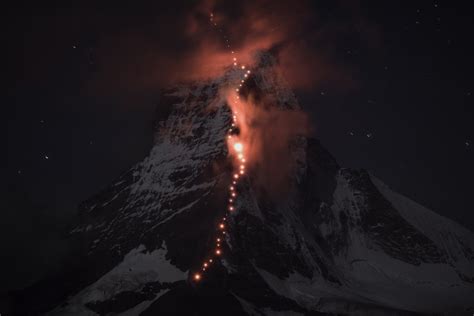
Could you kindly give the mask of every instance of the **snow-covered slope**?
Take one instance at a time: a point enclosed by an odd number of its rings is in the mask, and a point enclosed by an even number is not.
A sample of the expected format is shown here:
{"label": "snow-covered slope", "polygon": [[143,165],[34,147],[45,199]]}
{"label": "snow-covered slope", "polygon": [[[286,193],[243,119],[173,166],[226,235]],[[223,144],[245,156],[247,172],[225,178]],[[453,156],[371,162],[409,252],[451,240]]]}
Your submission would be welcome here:
{"label": "snow-covered slope", "polygon": [[[238,187],[237,211],[228,220],[228,236],[222,261],[209,270],[204,280],[198,284],[189,280],[188,272],[198,267],[213,245],[215,226],[226,205],[228,184],[232,170],[224,137],[233,116],[220,89],[234,82],[236,77],[232,69],[222,77],[211,81],[183,85],[163,92],[157,115],[154,144],[149,156],[121,176],[107,188],[81,205],[81,221],[71,233],[71,238],[78,241],[82,248],[73,271],[68,266],[60,277],[21,295],[19,310],[34,313],[47,311],[55,315],[139,315],[174,314],[221,315],[224,308],[227,315],[298,315],[328,313],[357,315],[376,314],[405,314],[409,312],[464,313],[470,314],[474,306],[474,235],[459,225],[395,193],[365,171],[340,168],[336,161],[315,139],[296,136],[289,148],[293,170],[286,192],[276,198],[258,185],[251,171]],[[274,58],[262,53],[260,62],[241,91],[242,97],[271,96],[280,111],[296,111],[299,107],[298,102],[276,69]],[[40,290],[46,286],[62,285],[60,293],[43,297]]]}

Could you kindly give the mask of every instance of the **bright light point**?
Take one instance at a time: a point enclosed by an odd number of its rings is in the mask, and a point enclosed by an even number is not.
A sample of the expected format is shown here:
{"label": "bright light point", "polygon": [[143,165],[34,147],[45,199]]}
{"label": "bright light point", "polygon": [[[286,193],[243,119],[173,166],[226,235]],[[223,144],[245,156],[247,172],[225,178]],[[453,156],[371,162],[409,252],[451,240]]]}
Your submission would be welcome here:
{"label": "bright light point", "polygon": [[234,207],[230,206],[229,209],[231,211],[235,210],[234,209]]}
{"label": "bright light point", "polygon": [[239,159],[243,159],[243,154],[239,153],[238,156]]}
{"label": "bright light point", "polygon": [[232,196],[235,197],[237,195],[234,193],[232,193]]}
{"label": "bright light point", "polygon": [[232,203],[234,201],[231,199],[229,199],[229,202]]}
{"label": "bright light point", "polygon": [[244,157],[242,160],[242,162],[245,162],[246,161]]}
{"label": "bright light point", "polygon": [[221,223],[219,226],[219,228],[223,229],[224,228],[224,224]]}
{"label": "bright light point", "polygon": [[245,73],[244,77],[248,77],[247,73],[246,75]]}
{"label": "bright light point", "polygon": [[237,88],[236,91],[237,92],[240,90]]}
{"label": "bright light point", "polygon": [[240,174],[244,174],[244,171],[242,170],[241,169]]}
{"label": "bright light point", "polygon": [[233,60],[236,61],[237,60],[234,56]]}
{"label": "bright light point", "polygon": [[213,259],[210,259],[209,262],[212,263],[213,261]]}
{"label": "bright light point", "polygon": [[217,241],[220,242],[222,240],[219,238],[217,238]]}
{"label": "bright light point", "polygon": [[217,255],[220,255],[221,254],[221,250],[217,249],[216,252]]}
{"label": "bright light point", "polygon": [[228,139],[231,139],[233,137],[230,135],[229,134]]}
{"label": "bright light point", "polygon": [[236,143],[234,144],[234,148],[237,152],[241,152],[243,149],[243,145],[240,143]]}
{"label": "bright light point", "polygon": [[199,281],[201,279],[201,275],[197,273],[194,275],[194,279],[197,281]]}
{"label": "bright light point", "polygon": [[230,186],[230,190],[234,190],[234,187],[232,186]]}
{"label": "bright light point", "polygon": [[250,74],[250,70],[247,70],[247,73]]}
{"label": "bright light point", "polygon": [[246,166],[242,165],[241,164],[240,169],[244,169],[245,167]]}
{"label": "bright light point", "polygon": [[238,63],[234,62],[234,66],[237,66],[237,64]]}
{"label": "bright light point", "polygon": [[238,174],[234,174],[234,178],[237,179],[239,178],[239,175]]}
{"label": "bright light point", "polygon": [[244,65],[240,68],[245,69],[245,66]]}
{"label": "bright light point", "polygon": [[207,267],[209,265],[206,263],[204,263],[204,267]]}

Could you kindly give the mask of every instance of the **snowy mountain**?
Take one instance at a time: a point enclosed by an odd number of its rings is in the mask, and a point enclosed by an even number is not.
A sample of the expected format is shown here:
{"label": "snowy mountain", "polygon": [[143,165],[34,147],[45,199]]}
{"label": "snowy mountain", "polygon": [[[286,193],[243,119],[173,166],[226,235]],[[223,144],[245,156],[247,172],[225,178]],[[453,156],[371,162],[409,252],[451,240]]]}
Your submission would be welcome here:
{"label": "snowy mountain", "polygon": [[[226,207],[227,189],[232,171],[225,135],[233,116],[220,89],[235,79],[235,70],[229,70],[224,76],[205,82],[184,84],[163,92],[157,112],[154,144],[146,158],[122,175],[107,188],[80,206],[81,222],[69,233],[80,249],[73,263],[57,276],[21,293],[17,299],[17,313],[63,315],[154,315],[158,314],[211,315],[314,315],[332,313],[353,315],[382,314],[439,313],[471,315],[474,310],[474,234],[452,221],[439,215],[396,193],[366,171],[341,168],[316,139],[296,136],[289,147],[292,173],[286,190],[276,198],[257,183],[251,170],[238,187],[237,210],[227,220],[228,229],[223,255],[199,283],[190,277],[213,247],[217,223]],[[299,109],[298,102],[275,67],[275,59],[262,53],[259,62],[241,91],[242,96],[272,96],[278,109],[290,113]]]}

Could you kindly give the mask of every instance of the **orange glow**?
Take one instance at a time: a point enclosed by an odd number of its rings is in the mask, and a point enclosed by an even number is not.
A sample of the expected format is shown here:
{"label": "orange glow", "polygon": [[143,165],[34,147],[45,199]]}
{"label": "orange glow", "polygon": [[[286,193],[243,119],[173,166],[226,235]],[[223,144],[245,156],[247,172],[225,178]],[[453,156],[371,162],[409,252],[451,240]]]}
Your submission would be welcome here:
{"label": "orange glow", "polygon": [[231,211],[235,210],[234,209],[234,207],[230,206],[229,209]]}
{"label": "orange glow", "polygon": [[245,69],[245,66],[244,65],[240,68]]}
{"label": "orange glow", "polygon": [[220,255],[221,254],[221,250],[219,249],[217,249],[216,252],[217,255]]}
{"label": "orange glow", "polygon": [[237,179],[239,178],[239,175],[238,174],[234,174],[234,178]]}
{"label": "orange glow", "polygon": [[209,265],[206,263],[204,263],[204,267],[207,267]]}
{"label": "orange glow", "polygon": [[217,238],[217,241],[220,242],[222,240],[219,238]]}
{"label": "orange glow", "polygon": [[197,281],[199,281],[201,279],[201,275],[197,273],[194,275],[194,279]]}
{"label": "orange glow", "polygon": [[221,223],[219,226],[220,229],[224,229],[225,225],[224,227],[224,224]]}

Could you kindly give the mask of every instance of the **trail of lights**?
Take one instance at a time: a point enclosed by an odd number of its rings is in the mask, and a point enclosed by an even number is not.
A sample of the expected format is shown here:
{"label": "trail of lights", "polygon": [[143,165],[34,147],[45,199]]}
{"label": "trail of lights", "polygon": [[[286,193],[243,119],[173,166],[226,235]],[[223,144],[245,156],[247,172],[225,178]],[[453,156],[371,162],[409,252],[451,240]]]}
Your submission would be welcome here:
{"label": "trail of lights", "polygon": [[[225,240],[227,227],[226,223],[228,215],[236,211],[235,203],[238,196],[237,187],[239,181],[245,175],[246,169],[245,149],[243,143],[239,141],[237,133],[238,129],[238,115],[237,111],[233,111],[232,116],[232,122],[227,134],[228,144],[230,144],[231,154],[237,158],[237,162],[238,168],[232,172],[231,184],[228,189],[228,194],[227,207],[222,218],[220,220],[217,227],[217,231],[214,245],[214,249],[203,262],[199,270],[194,272],[192,279],[196,282],[202,281],[205,272],[209,269],[216,260],[223,255],[222,245]],[[246,66],[242,64],[240,67],[234,50],[230,50],[232,58],[231,61],[235,69],[238,69],[242,75],[239,81],[238,85],[235,89],[236,95],[234,101],[236,103],[240,101],[239,93],[241,88],[250,74],[250,70],[245,70]],[[218,27],[218,25],[214,18],[213,13],[210,13],[210,22],[213,27]],[[223,37],[227,48],[231,48],[228,38],[224,35]],[[222,29],[220,27],[218,31],[222,33]]]}

